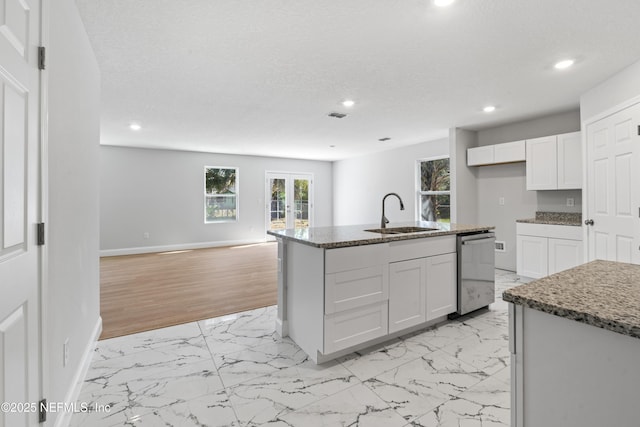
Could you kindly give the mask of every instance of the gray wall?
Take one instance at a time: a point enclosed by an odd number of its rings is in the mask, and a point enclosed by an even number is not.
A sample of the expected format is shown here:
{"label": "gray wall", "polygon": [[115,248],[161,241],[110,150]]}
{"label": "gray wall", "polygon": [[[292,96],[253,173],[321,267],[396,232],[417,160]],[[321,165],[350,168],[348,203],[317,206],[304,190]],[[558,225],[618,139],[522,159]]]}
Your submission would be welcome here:
{"label": "gray wall", "polygon": [[585,121],[635,97],[640,96],[640,61],[638,61],[613,76],[587,92],[581,97],[580,104],[580,108],[582,120]]}
{"label": "gray wall", "polygon": [[381,200],[386,193],[397,192],[404,201],[405,211],[400,211],[398,201],[389,197],[386,202],[386,215],[390,222],[411,221],[416,220],[417,191],[417,160],[432,157],[448,155],[448,138],[417,144],[360,157],[351,158],[334,162],[334,225],[369,224],[379,224],[381,219]]}
{"label": "gray wall", "polygon": [[452,222],[460,224],[478,224],[478,205],[479,201],[477,189],[478,170],[474,167],[467,167],[466,154],[468,148],[477,146],[477,132],[456,128],[450,130],[451,175],[452,189],[451,205],[452,213]]}
{"label": "gray wall", "polygon": [[[90,359],[100,326],[99,309],[99,257],[98,253],[99,231],[98,169],[99,119],[99,70],[73,0],[62,0],[50,9],[50,40],[47,51],[49,87],[48,134],[48,184],[49,188],[47,253],[48,259],[48,279],[45,283],[44,316],[44,342],[47,347],[44,396],[51,402],[75,401],[72,395],[77,381],[83,373],[84,362]],[[63,368],[63,342],[69,338],[69,363]],[[48,413],[49,425],[54,425],[56,418],[71,415],[67,413]]]}
{"label": "gray wall", "polygon": [[[535,191],[526,191],[525,162],[520,163],[477,167],[478,223],[496,226],[496,238],[506,242],[506,252],[502,253],[496,252],[496,267],[516,271],[516,220],[535,217],[535,211],[580,212],[582,203],[581,190]],[[578,110],[562,113],[477,131],[478,146],[501,143],[580,130],[580,115]],[[566,207],[566,198],[574,198],[575,207]],[[500,196],[505,198],[505,205],[499,205]]]}
{"label": "gray wall", "polygon": [[[103,255],[149,252],[166,250],[265,241],[265,171],[310,173],[314,174],[314,226],[332,226],[332,163],[327,162],[179,151],[100,146],[100,245]],[[239,167],[239,209],[237,222],[204,224],[203,175],[205,166]],[[149,238],[144,238],[144,233],[149,233]]]}

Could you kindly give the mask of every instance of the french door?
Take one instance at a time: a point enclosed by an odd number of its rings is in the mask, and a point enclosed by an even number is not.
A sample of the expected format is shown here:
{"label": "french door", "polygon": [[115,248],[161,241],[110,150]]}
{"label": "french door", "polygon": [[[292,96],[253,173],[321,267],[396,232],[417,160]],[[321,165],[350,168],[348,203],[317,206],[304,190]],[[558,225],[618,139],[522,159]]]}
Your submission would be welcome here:
{"label": "french door", "polygon": [[[0,0],[0,128],[0,404],[26,404],[38,402],[41,397],[40,321],[41,305],[42,246],[37,246],[36,228],[41,216],[41,126],[41,74],[38,68],[38,47],[41,43],[41,4],[40,0],[20,1]],[[11,407],[0,412],[0,427],[27,426],[38,425],[38,413]]]}
{"label": "french door", "polygon": [[266,230],[299,229],[304,229],[312,226],[313,216],[313,180],[311,174],[299,174],[267,172],[266,177]]}

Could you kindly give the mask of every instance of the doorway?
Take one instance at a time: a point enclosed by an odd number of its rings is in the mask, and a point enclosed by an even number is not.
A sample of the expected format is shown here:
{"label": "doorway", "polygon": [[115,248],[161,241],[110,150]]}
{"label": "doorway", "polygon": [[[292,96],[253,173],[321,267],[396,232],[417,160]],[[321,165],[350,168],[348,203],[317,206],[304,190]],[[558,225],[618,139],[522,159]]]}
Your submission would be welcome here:
{"label": "doorway", "polygon": [[266,205],[266,230],[301,229],[312,227],[313,219],[313,178],[311,174],[301,174],[266,172],[266,191],[265,195]]}

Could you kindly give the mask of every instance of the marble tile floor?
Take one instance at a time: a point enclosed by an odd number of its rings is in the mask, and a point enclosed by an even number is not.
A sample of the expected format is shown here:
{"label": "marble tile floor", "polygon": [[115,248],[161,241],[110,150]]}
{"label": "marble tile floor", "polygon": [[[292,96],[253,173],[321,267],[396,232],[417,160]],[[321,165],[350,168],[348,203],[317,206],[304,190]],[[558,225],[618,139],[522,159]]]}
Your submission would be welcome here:
{"label": "marble tile floor", "polygon": [[154,426],[401,426],[451,426],[496,427],[509,425],[510,381],[506,303],[500,298],[503,290],[521,283],[514,273],[496,269],[496,302],[486,309],[436,327],[401,337],[383,345],[353,354],[317,367],[289,338],[280,338],[274,332],[276,310],[274,306],[98,342],[88,374],[82,386],[78,402],[90,405],[110,405],[110,412],[75,413],[71,420],[71,427]]}

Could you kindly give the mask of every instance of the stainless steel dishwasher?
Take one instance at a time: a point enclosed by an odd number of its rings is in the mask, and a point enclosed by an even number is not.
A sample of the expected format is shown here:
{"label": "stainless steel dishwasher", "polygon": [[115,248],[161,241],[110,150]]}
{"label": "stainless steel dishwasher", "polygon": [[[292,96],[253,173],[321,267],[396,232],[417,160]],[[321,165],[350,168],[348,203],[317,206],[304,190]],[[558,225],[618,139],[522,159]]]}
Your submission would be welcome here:
{"label": "stainless steel dishwasher", "polygon": [[495,232],[481,232],[481,233],[457,235],[458,282],[457,316],[463,315],[493,303],[495,299]]}

